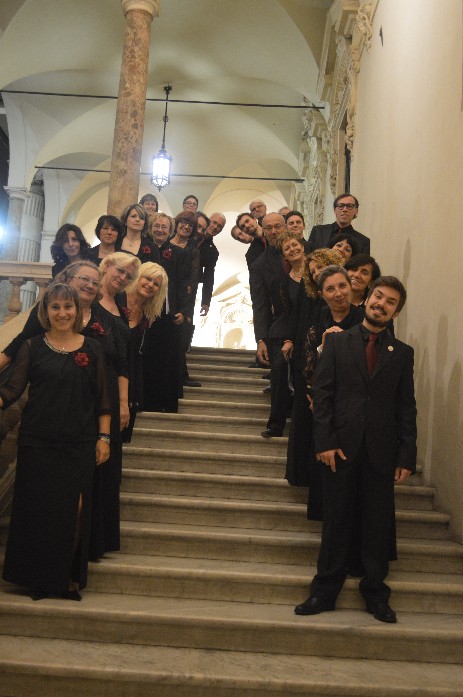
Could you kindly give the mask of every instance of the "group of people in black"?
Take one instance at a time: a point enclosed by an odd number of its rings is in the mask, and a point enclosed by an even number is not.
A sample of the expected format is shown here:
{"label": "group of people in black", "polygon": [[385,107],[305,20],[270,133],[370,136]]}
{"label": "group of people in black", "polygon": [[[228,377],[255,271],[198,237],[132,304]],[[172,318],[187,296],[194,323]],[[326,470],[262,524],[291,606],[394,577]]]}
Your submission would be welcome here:
{"label": "group of people in black", "polygon": [[222,230],[226,220],[220,212],[209,217],[197,211],[198,201],[192,194],[183,201],[183,210],[174,218],[158,212],[157,199],[150,194],[124,209],[120,217],[105,215],[99,217],[95,231],[100,243],[91,249],[78,225],[66,224],[59,229],[51,248],[53,281],[31,311],[22,331],[0,354],[0,408],[6,408],[16,401],[29,383],[29,396],[22,415],[19,435],[15,490],[3,574],[4,579],[28,589],[34,600],[55,595],[72,600],[81,600],[80,590],[85,588],[88,563],[120,549],[119,493],[121,480],[123,443],[129,442],[139,410],[177,412],[184,385],[201,387],[188,377],[185,354],[192,336],[195,299],[198,286],[202,281],[202,313],[207,314],[214,282],[214,269],[219,255],[212,238]]}
{"label": "group of people in black", "polygon": [[[348,192],[334,198],[335,223],[315,226],[305,241],[303,214],[286,209],[268,214],[262,201],[251,202],[249,212],[238,215],[232,237],[246,245],[258,365],[270,367],[270,414],[262,438],[281,438],[289,412],[291,416],[285,477],[291,486],[309,487],[308,519],[323,520],[322,545],[310,597],[295,609],[296,614],[310,615],[333,609],[346,575],[362,577],[360,587],[368,611],[382,622],[396,622],[396,617],[388,602],[390,590],[384,582],[390,559],[396,559],[393,489],[394,481],[401,482],[416,469],[416,413],[413,388],[413,350],[395,339],[393,321],[405,302],[406,293],[398,278],[382,275],[378,264],[370,254],[370,240],[351,225],[359,210],[358,199]],[[353,364],[335,350],[342,344],[344,351],[356,351]],[[348,366],[351,373],[342,376],[340,366]],[[352,379],[358,369],[362,373],[359,383]],[[352,391],[343,389],[350,378]],[[354,425],[347,414],[357,414]],[[351,429],[346,432],[343,427],[349,421]]]}

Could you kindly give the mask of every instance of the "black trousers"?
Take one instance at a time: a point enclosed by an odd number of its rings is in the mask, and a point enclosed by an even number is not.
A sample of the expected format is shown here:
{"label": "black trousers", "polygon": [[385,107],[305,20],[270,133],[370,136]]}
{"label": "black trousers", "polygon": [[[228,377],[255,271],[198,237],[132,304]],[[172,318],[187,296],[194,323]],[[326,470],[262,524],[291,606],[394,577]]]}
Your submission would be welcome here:
{"label": "black trousers", "polygon": [[271,392],[271,407],[270,414],[266,428],[282,432],[286,423],[290,395],[288,384],[288,364],[281,351],[283,344],[283,339],[265,339],[269,355],[271,370],[270,369]]}
{"label": "black trousers", "polygon": [[317,566],[317,573],[312,582],[311,593],[330,601],[335,601],[342,587],[349,569],[353,566],[363,568],[364,574],[359,586],[360,592],[368,603],[388,602],[391,590],[384,582],[389,570],[390,550],[395,544],[393,471],[383,472],[372,466],[364,444],[353,460],[344,462],[337,458],[336,473],[326,466],[323,472],[323,499],[324,517],[321,546]]}

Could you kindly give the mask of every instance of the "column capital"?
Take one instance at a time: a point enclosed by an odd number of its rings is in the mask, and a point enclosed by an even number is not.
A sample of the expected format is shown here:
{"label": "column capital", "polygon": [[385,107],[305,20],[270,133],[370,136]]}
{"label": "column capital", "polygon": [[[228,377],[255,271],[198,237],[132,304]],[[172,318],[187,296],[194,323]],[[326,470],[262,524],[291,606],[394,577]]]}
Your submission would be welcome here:
{"label": "column capital", "polygon": [[28,189],[21,187],[13,187],[5,186],[4,189],[7,193],[10,200],[14,199],[18,199],[24,201],[29,197],[30,193]]}
{"label": "column capital", "polygon": [[159,16],[159,12],[160,0],[121,0],[123,12],[125,16],[129,11],[134,10],[142,11],[146,12],[151,15],[152,18]]}

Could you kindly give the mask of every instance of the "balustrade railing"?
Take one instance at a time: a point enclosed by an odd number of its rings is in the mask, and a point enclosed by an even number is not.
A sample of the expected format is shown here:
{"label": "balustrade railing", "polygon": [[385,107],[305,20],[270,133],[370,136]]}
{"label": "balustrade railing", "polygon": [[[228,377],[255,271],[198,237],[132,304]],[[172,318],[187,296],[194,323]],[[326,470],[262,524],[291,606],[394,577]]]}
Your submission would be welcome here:
{"label": "balustrade railing", "polygon": [[21,287],[30,281],[35,282],[38,287],[38,299],[41,299],[52,277],[51,273],[52,263],[36,262],[4,261],[0,261],[0,280],[7,280],[11,283],[12,289],[11,295],[7,303],[7,308],[8,312],[4,316],[3,321],[7,322],[17,316],[22,312],[22,304],[20,296]]}

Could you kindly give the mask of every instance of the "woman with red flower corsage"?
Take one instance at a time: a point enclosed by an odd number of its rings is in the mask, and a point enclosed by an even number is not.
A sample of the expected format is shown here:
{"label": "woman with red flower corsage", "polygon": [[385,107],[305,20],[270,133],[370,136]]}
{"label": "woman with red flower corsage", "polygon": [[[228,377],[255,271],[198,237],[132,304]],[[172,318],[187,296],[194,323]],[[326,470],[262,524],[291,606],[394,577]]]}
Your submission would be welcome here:
{"label": "woman with red flower corsage", "polygon": [[122,239],[117,245],[117,249],[134,255],[138,257],[142,263],[149,261],[154,262],[159,262],[159,253],[157,247],[151,238],[148,233],[148,214],[144,207],[136,203],[125,208],[121,216],[121,221],[124,228]]}
{"label": "woman with red flower corsage", "polygon": [[47,288],[39,307],[38,316],[45,333],[26,340],[19,349],[8,380],[0,387],[0,407],[7,407],[19,398],[29,381],[29,397],[22,416],[19,434],[15,490],[3,574],[5,580],[29,589],[34,600],[54,595],[73,600],[81,600],[79,590],[86,587],[91,503],[95,465],[100,465],[108,459],[110,451],[110,435],[111,405],[107,387],[103,352],[98,342],[79,333],[82,325],[82,315],[76,290],[68,285],[56,282]]}

